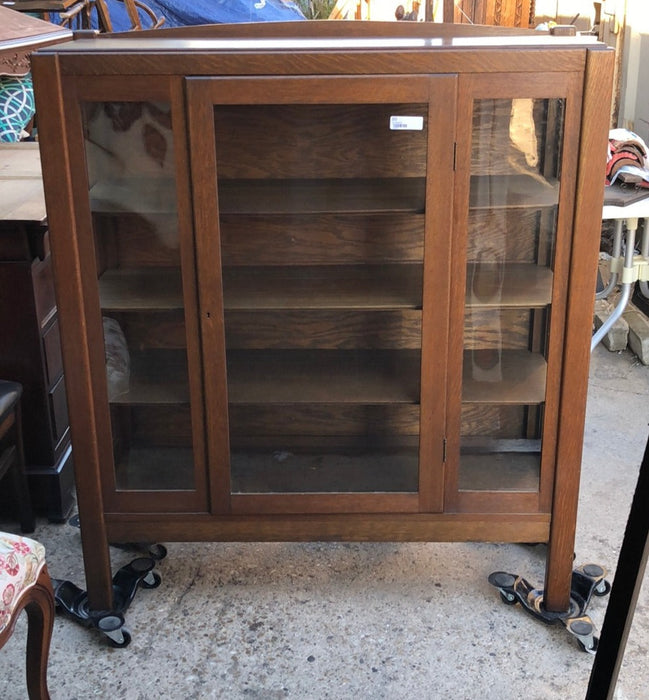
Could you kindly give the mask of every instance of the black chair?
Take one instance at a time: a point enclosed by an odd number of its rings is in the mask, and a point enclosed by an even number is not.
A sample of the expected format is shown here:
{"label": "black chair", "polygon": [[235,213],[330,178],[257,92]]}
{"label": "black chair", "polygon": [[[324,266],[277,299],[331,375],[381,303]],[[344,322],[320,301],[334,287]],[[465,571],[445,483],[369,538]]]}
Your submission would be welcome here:
{"label": "black chair", "polygon": [[20,402],[22,394],[22,385],[12,381],[0,380],[0,479],[10,478],[12,483],[12,500],[22,531],[29,534],[35,530],[35,521],[28,487],[22,438],[21,409]]}

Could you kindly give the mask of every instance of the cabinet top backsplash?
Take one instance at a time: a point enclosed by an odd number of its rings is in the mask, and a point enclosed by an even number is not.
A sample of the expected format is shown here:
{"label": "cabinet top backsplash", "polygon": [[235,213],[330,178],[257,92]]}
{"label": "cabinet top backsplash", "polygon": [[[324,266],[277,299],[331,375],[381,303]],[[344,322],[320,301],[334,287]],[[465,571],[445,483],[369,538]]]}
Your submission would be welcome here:
{"label": "cabinet top backsplash", "polygon": [[34,52],[33,59],[36,63],[56,54],[62,75],[240,76],[311,75],[420,75],[462,73],[582,72],[589,52],[611,49],[591,35],[552,35],[547,32],[497,27],[417,23],[405,28],[396,22],[303,22],[214,25],[118,34],[78,34],[78,39]]}
{"label": "cabinet top backsplash", "polygon": [[558,49],[592,47],[599,44],[597,37],[589,35],[567,36],[552,36],[545,32],[495,35],[428,36],[372,37],[259,37],[233,36],[229,38],[212,37],[208,30],[203,37],[196,36],[187,38],[170,34],[163,36],[153,33],[145,37],[140,33],[136,36],[99,35],[94,38],[84,38],[41,50],[41,52],[73,53],[86,52],[199,52],[276,52],[295,51],[299,52],[342,51],[404,51],[442,49],[460,49],[553,48]]}

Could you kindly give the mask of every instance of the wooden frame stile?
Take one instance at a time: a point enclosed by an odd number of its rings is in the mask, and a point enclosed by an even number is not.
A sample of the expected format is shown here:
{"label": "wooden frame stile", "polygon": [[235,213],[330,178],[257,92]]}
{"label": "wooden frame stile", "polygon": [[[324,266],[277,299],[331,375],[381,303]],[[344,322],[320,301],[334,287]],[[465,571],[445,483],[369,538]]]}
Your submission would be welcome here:
{"label": "wooden frame stile", "polygon": [[[574,185],[562,177],[560,183],[559,205],[554,270],[551,325],[549,334],[552,339],[548,351],[548,366],[547,393],[545,405],[545,421],[549,423],[549,417],[553,417],[552,422],[544,432],[538,509],[542,512],[551,512],[555,472],[557,468],[556,453],[561,395],[561,377],[564,359],[563,350],[570,278],[572,274],[571,265],[571,253],[573,246],[574,214],[576,195]],[[565,91],[566,103],[561,161],[561,173],[569,172],[570,166],[579,161],[579,146],[573,135],[578,133],[581,116],[581,104],[583,88],[581,75],[577,73],[567,73]]]}
{"label": "wooden frame stile", "polygon": [[576,207],[573,225],[573,242],[565,336],[563,347],[564,358],[570,359],[563,364],[562,402],[559,410],[557,468],[554,486],[553,511],[563,515],[552,519],[546,569],[545,607],[550,611],[566,611],[569,605],[569,592],[564,584],[570,577],[574,547],[586,404],[594,296],[593,291],[596,285],[598,246],[593,243],[601,236],[601,223],[599,215],[603,202],[602,173],[604,169],[608,130],[610,125],[610,111],[602,108],[602,104],[609,105],[612,97],[612,74],[614,66],[614,52],[588,51],[584,81],[584,99],[581,117],[581,139],[579,145],[579,163],[586,162],[585,154],[601,153],[602,169],[579,167],[576,180]]}
{"label": "wooden frame stile", "polygon": [[199,283],[199,310],[204,371],[205,410],[210,419],[206,424],[207,456],[210,466],[210,511],[215,514],[226,514],[230,512],[230,497],[229,438],[223,292],[217,181],[216,147],[211,104],[205,94],[203,79],[188,78],[185,82],[187,106],[191,173],[193,188],[195,242],[197,251],[196,265]]}
{"label": "wooden frame stile", "polygon": [[[90,608],[100,610],[111,610],[113,596],[110,557],[105,523],[100,464],[101,444],[93,439],[101,417],[96,414],[102,409],[93,395],[91,354],[96,342],[103,346],[103,338],[88,339],[88,304],[81,262],[87,258],[90,237],[79,234],[76,207],[87,201],[87,192],[77,193],[77,184],[72,180],[68,154],[77,138],[68,138],[72,127],[65,111],[63,97],[64,87],[55,63],[43,61],[39,56],[33,56],[32,63],[39,117],[40,145],[44,169],[43,177],[49,224],[55,231],[68,233],[65,237],[58,235],[51,238],[53,265],[58,282],[57,295],[61,333],[67,340],[62,350],[67,379],[69,408],[79,509],[82,526],[82,547]],[[58,168],[47,168],[47,162],[65,163],[66,178],[56,175]]]}
{"label": "wooden frame stile", "polygon": [[206,438],[203,386],[200,369],[204,366],[202,349],[196,339],[200,337],[201,329],[197,274],[198,261],[195,256],[195,239],[192,200],[193,192],[189,156],[188,127],[186,121],[186,98],[183,78],[175,76],[170,79],[170,104],[173,117],[172,122],[175,162],[176,192],[178,207],[179,240],[181,251],[185,326],[186,330],[188,374],[194,460],[194,490],[197,495],[203,492],[204,498],[196,498],[197,511],[206,512],[211,511],[210,486],[211,482],[208,471],[208,458]]}
{"label": "wooden frame stile", "polygon": [[470,179],[468,169],[464,164],[471,162],[471,133],[473,98],[463,88],[464,79],[461,74],[458,79],[458,95],[456,111],[457,120],[455,150],[455,160],[452,231],[457,234],[450,237],[450,255],[451,277],[454,281],[449,294],[449,307],[450,311],[448,337],[448,353],[446,439],[446,463],[444,484],[445,492],[445,512],[458,512],[459,463],[460,443],[462,381],[463,322],[466,280],[466,269],[467,237],[465,233],[458,236],[457,232],[466,232],[468,227],[468,212]]}
{"label": "wooden frame stile", "polygon": [[419,478],[420,512],[443,512],[445,503],[446,429],[448,341],[451,280],[450,262],[452,237],[447,234],[452,230],[454,173],[455,162],[457,74],[437,75],[431,83],[428,123],[442,125],[437,130],[444,138],[432,137],[429,129],[424,256],[424,279],[422,321],[421,403],[420,410],[420,469]]}

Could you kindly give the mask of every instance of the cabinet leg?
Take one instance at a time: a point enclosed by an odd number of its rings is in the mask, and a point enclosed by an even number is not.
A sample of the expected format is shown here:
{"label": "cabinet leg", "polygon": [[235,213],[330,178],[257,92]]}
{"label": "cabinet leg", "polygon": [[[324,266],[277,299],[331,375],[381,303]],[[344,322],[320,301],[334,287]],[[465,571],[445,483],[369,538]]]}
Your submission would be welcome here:
{"label": "cabinet leg", "polygon": [[561,546],[561,556],[557,552],[558,547],[554,546],[551,539],[548,548],[545,576],[544,603],[547,610],[556,613],[564,613],[569,610],[571,603],[571,575],[574,557],[573,547],[574,543],[569,547]]}

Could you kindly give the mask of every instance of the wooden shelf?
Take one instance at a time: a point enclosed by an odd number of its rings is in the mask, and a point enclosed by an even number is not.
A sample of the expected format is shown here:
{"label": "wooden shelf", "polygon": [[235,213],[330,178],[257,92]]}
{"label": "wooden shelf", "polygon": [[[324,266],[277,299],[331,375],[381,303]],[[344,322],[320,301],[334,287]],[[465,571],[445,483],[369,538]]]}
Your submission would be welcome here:
{"label": "wooden shelf", "polygon": [[377,453],[347,454],[334,453],[302,454],[284,451],[266,454],[261,453],[237,452],[231,454],[232,493],[243,493],[365,493],[416,492],[418,488],[418,452],[416,448],[397,452],[383,451]]}
{"label": "wooden shelf", "polygon": [[474,308],[496,308],[509,307],[538,308],[544,307],[551,303],[552,294],[553,272],[548,268],[533,264],[517,263],[473,263],[469,262],[467,270],[466,306]]}
{"label": "wooden shelf", "polygon": [[545,399],[547,365],[544,357],[540,354],[527,351],[507,350],[500,352],[493,350],[477,350],[464,352],[463,377],[463,389],[462,400],[466,403],[478,403],[532,405],[543,403]]}
{"label": "wooden shelf", "polygon": [[219,209],[222,214],[246,214],[323,213],[402,212],[423,213],[425,198],[425,178],[340,178],[336,179],[263,179],[219,180]]}
{"label": "wooden shelf", "polygon": [[224,305],[226,310],[286,309],[414,309],[422,307],[422,265],[409,263],[402,265],[374,265],[306,266],[284,267],[244,267],[226,268],[223,273]]}
{"label": "wooden shelf", "polygon": [[460,459],[459,476],[459,491],[465,491],[524,492],[538,492],[540,483],[539,479],[540,471],[540,453],[524,453],[508,451],[484,454],[472,454],[462,455]]}
{"label": "wooden shelf", "polygon": [[115,472],[118,490],[169,490],[174,491],[194,489],[194,454],[190,448],[168,447],[132,447],[123,453],[115,466]]}
{"label": "wooden shelf", "polygon": [[[224,269],[223,276],[225,310],[300,309],[420,309],[422,304],[422,265],[415,263],[363,266],[359,265],[277,267],[232,267]],[[100,302],[103,309],[109,311],[167,310],[183,310],[182,284],[179,268],[128,268],[107,270],[99,279]]]}
{"label": "wooden shelf", "polygon": [[549,207],[558,205],[559,191],[559,183],[555,180],[546,180],[539,176],[523,174],[515,175],[484,175],[471,177],[470,201],[469,205],[471,209],[495,209],[519,207],[528,209]]}
{"label": "wooden shelf", "polygon": [[170,310],[176,310],[183,309],[182,282],[180,268],[157,268],[141,268],[111,269],[106,271],[99,279],[99,289],[101,308],[106,311]]}
{"label": "wooden shelf", "polygon": [[282,350],[278,351],[229,351],[228,356],[228,396],[230,404],[253,404],[340,403],[373,404],[398,403],[413,404],[419,402],[420,354],[416,351],[317,351]]}
{"label": "wooden shelf", "polygon": [[479,436],[462,435],[460,446],[462,455],[476,454],[509,453],[540,453],[542,442],[540,438],[499,438]]}
{"label": "wooden shelf", "polygon": [[176,404],[189,402],[189,391],[187,382],[162,382],[162,377],[150,381],[131,375],[129,391],[116,397],[111,403],[124,405],[161,404]]}
{"label": "wooden shelf", "polygon": [[125,213],[154,214],[176,214],[176,191],[174,178],[154,177],[147,175],[140,177],[127,177],[113,180],[99,181],[90,188],[90,204],[92,213],[114,214]]}

